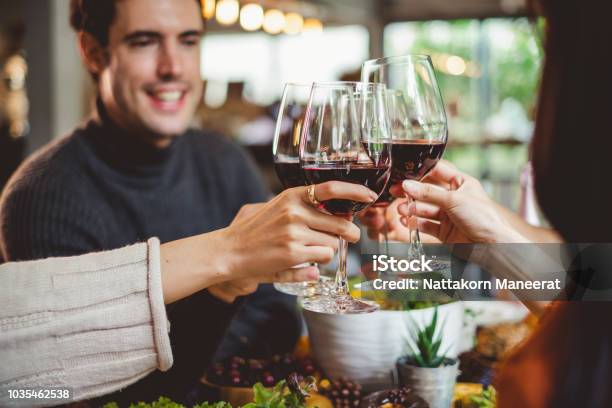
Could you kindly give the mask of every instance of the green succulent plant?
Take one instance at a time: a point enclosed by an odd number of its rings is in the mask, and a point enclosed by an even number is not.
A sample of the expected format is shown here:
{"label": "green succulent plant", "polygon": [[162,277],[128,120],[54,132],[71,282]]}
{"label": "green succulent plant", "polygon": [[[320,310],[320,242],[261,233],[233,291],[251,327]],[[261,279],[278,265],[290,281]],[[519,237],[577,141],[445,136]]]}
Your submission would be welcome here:
{"label": "green succulent plant", "polygon": [[445,361],[448,349],[443,353],[439,353],[440,347],[442,343],[442,337],[441,330],[444,326],[445,322],[442,323],[437,336],[435,335],[437,330],[438,322],[438,306],[436,306],[431,320],[428,324],[421,328],[417,324],[417,331],[416,336],[413,340],[416,345],[416,350],[409,341],[407,345],[411,352],[410,356],[417,365],[421,367],[434,368],[441,366]]}

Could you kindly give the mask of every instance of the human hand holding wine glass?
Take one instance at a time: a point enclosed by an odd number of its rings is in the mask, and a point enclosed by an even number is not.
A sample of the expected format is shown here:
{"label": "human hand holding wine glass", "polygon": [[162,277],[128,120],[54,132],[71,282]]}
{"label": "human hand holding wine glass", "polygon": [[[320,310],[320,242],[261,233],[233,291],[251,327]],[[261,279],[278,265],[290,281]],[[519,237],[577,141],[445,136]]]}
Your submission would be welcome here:
{"label": "human hand holding wine glass", "polygon": [[[337,82],[333,83],[315,83],[312,89],[301,137],[300,154],[300,162],[308,183],[314,185],[334,180],[347,182],[359,186],[367,187],[376,193],[376,197],[367,202],[347,199],[326,199],[317,194],[315,198],[311,195],[313,205],[340,218],[350,219],[356,213],[370,206],[384,189],[388,181],[391,162],[385,88],[383,84],[370,84],[355,82]],[[347,271],[347,242],[339,236],[339,265],[333,290],[329,296],[321,296],[303,299],[303,307],[308,310],[326,313],[348,314],[373,312],[379,308],[377,304],[352,298],[349,293]]]}
{"label": "human hand holding wine glass", "polygon": [[[319,274],[316,266],[294,267],[294,265],[316,262],[327,263],[332,259],[338,247],[337,235],[351,242],[356,242],[360,236],[360,230],[348,220],[339,220],[334,216],[323,213],[311,206],[307,187],[298,187],[286,190],[268,202],[243,206],[229,227],[214,232],[217,237],[216,241],[223,242],[223,251],[231,262],[220,268],[224,272],[217,277],[218,282],[209,287],[209,291],[217,297],[227,302],[231,302],[238,296],[242,296],[254,291],[259,283],[312,281],[317,279]],[[365,187],[334,181],[316,186],[318,196],[325,200],[334,198],[361,201],[371,201],[376,199],[376,195]]]}
{"label": "human hand holding wine glass", "polygon": [[[391,185],[389,191],[394,198],[387,207],[373,206],[360,213],[358,217],[362,226],[366,228],[368,237],[373,240],[380,241],[385,229],[390,240],[401,242],[410,242],[411,238],[410,230],[417,226],[418,217],[430,218],[422,214],[434,214],[440,209],[424,202],[417,204],[406,197],[407,192],[403,189],[401,184]],[[457,180],[463,177],[463,173],[459,172],[453,164],[441,158],[438,163],[421,182],[437,186],[447,190],[453,190],[460,184]],[[420,236],[423,243],[432,244],[442,243],[438,238],[429,234],[419,227]],[[415,215],[407,210],[410,208],[418,208],[419,213]],[[481,186],[482,193],[487,196]]]}
{"label": "human hand holding wine glass", "polygon": [[[411,231],[415,226],[416,220],[411,217],[406,218],[401,216],[398,210],[402,205],[408,201],[402,189],[398,186],[402,192],[401,196],[393,199],[389,205],[384,207],[371,207],[359,214],[357,218],[359,219],[361,225],[365,227],[368,238],[374,241],[379,241],[384,242],[386,240],[397,242],[410,242],[411,238]],[[426,234],[421,231],[421,238],[423,243],[441,243],[438,239]],[[383,245],[385,250],[387,245]]]}
{"label": "human hand holding wine glass", "polygon": [[440,163],[427,177],[428,184],[414,181],[405,181],[401,187],[395,186],[391,189],[394,195],[408,195],[414,197],[417,201],[400,205],[398,211],[401,216],[415,218],[421,230],[436,237],[444,243],[509,243],[526,242],[525,238],[506,221],[484,189],[478,180],[458,170],[448,163]]}

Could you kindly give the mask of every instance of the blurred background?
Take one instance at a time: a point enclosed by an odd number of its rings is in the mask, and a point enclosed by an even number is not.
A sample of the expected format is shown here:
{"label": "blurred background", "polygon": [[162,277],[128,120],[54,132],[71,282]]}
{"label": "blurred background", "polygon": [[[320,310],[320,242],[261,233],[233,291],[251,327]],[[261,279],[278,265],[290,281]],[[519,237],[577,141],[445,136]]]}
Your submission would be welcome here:
{"label": "blurred background", "polygon": [[[463,170],[481,179],[494,198],[510,208],[518,209],[521,193],[519,179],[528,157],[528,145],[532,132],[542,54],[539,24],[527,18],[527,7],[522,0],[278,0],[202,0],[207,21],[207,33],[202,44],[202,77],[206,82],[206,91],[194,125],[217,131],[245,146],[253,155],[274,191],[279,188],[272,166],[271,146],[276,109],[285,81],[358,79],[361,62],[370,58],[411,53],[424,53],[432,56],[449,118],[449,142],[445,157]],[[66,134],[90,112],[95,92],[76,51],[75,36],[68,24],[69,0],[0,0],[0,189],[23,158],[52,139]]]}

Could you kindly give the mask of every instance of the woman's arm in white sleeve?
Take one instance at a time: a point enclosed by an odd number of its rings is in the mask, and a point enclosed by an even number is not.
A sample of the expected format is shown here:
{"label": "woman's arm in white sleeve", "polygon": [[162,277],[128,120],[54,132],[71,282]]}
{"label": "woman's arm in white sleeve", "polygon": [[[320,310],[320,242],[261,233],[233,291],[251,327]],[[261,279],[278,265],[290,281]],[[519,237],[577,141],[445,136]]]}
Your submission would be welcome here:
{"label": "woman's arm in white sleeve", "polygon": [[[160,266],[160,243],[155,237],[146,242],[111,251],[66,258],[57,258],[0,265],[0,406],[10,406],[8,391],[12,389],[48,387],[67,387],[72,389],[74,399],[78,400],[98,396],[117,390],[137,381],[156,369],[168,370],[173,362],[168,331]],[[26,404],[35,405],[35,400],[29,400]]]}

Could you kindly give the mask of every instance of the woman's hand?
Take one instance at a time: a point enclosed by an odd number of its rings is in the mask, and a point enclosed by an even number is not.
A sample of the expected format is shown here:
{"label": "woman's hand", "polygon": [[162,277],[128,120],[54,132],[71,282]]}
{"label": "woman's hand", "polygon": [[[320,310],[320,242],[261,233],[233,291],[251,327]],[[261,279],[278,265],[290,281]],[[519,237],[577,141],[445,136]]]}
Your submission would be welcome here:
{"label": "woman's hand", "polygon": [[[386,238],[390,241],[410,242],[411,232],[409,231],[416,229],[417,218],[411,216],[405,217],[402,221],[397,210],[400,206],[408,201],[405,197],[405,193],[401,187],[401,182],[391,187],[391,191],[395,192],[396,198],[392,201],[388,207],[371,207],[364,211],[358,217],[362,225],[366,227],[369,239],[380,241],[384,239],[386,232]],[[426,176],[423,181],[428,183],[440,185],[442,188],[450,189],[449,184],[440,180],[434,173],[434,177]],[[426,243],[440,243],[439,239],[420,231],[421,242]],[[440,165],[449,167],[455,169],[453,165],[446,161],[441,160]]]}
{"label": "woman's hand", "polygon": [[244,278],[231,280],[210,286],[207,290],[214,296],[228,303],[233,302],[237,297],[248,295],[256,291],[260,283],[289,282],[316,281],[319,277],[319,269],[315,266],[309,266],[300,268],[290,268],[287,270],[260,274],[256,277],[252,278]]}
{"label": "woman's hand", "polygon": [[[244,278],[231,280],[214,285],[208,288],[209,292],[216,297],[228,303],[233,302],[236,297],[248,295],[256,291],[259,283],[286,282],[315,281],[319,278],[319,272],[317,266],[310,266],[302,268],[293,268],[283,271],[278,271],[266,274],[262,274],[254,278]],[[246,204],[241,208],[231,224],[233,224],[254,215],[264,207],[265,203]]]}
{"label": "woman's hand", "polygon": [[400,205],[398,209],[405,223],[408,217],[418,217],[418,226],[420,231],[433,236],[446,243],[503,243],[526,242],[526,239],[513,228],[509,224],[498,211],[496,205],[487,195],[478,180],[459,171],[447,162],[441,161],[427,177],[428,184],[414,181],[405,181],[402,185],[402,189],[394,187],[391,192],[398,195],[406,193],[416,201]]}
{"label": "woman's hand", "polygon": [[[308,187],[298,187],[286,190],[267,203],[244,205],[228,228],[164,244],[161,248],[162,283],[165,302],[170,303],[206,288],[215,296],[230,303],[238,296],[246,295],[255,291],[259,283],[312,281],[318,279],[319,273],[317,267],[292,268],[307,263],[327,263],[332,259],[338,246],[338,235],[350,242],[359,241],[360,229],[348,220],[322,212],[313,206],[308,195]],[[375,193],[361,185],[334,181],[315,185],[315,198],[320,201],[332,199],[345,199],[371,203],[378,197]]]}
{"label": "woman's hand", "polygon": [[[402,222],[398,209],[402,204],[407,202],[407,198],[396,198],[386,207],[371,207],[359,215],[358,218],[361,224],[366,227],[369,238],[376,241],[382,241],[385,237],[389,241],[410,242],[411,229],[414,230],[417,221],[416,217],[409,217]],[[422,243],[440,243],[439,239],[421,232],[420,238]]]}
{"label": "woman's hand", "polygon": [[[324,213],[313,207],[308,197],[308,187],[300,187],[286,190],[267,203],[247,206],[243,207],[235,219],[225,232],[231,255],[228,274],[229,280],[209,289],[214,295],[227,301],[236,296],[246,295],[256,290],[258,283],[277,282],[296,282],[317,280],[319,276],[317,267],[293,268],[293,266],[308,263],[327,263],[332,259],[338,247],[338,235],[350,242],[359,241],[360,231],[352,222],[342,218]],[[322,201],[333,199],[348,199],[363,202],[373,202],[377,197],[375,193],[363,186],[340,182],[329,182],[315,186],[315,195],[317,200]]]}
{"label": "woman's hand", "polygon": [[357,217],[362,225],[366,227],[369,238],[376,241],[382,241],[385,237],[390,241],[402,241],[406,242],[410,240],[409,228],[400,221],[398,210],[399,205],[406,201],[404,198],[397,198],[391,202],[387,207],[371,207],[361,213]]}
{"label": "woman's hand", "polygon": [[[311,262],[326,263],[332,259],[338,246],[338,235],[350,242],[359,241],[360,231],[351,221],[324,213],[313,206],[308,197],[308,187],[298,187],[286,190],[271,200],[245,216],[235,220],[226,230],[226,237],[233,258],[230,263],[231,275],[237,277],[251,277],[263,272],[285,270],[293,266]],[[364,202],[371,202],[376,199],[376,194],[364,186],[341,182],[329,182],[315,186],[315,196],[320,202],[332,199],[346,199]]]}

